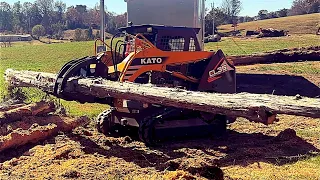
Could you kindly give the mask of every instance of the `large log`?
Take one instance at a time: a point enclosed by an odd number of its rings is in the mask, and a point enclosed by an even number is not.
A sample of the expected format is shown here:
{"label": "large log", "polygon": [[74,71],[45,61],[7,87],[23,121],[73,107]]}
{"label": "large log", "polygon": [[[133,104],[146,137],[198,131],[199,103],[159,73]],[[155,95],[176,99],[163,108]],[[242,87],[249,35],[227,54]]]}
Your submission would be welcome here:
{"label": "large log", "polygon": [[8,99],[10,100],[8,100],[4,102],[0,103],[0,112],[8,111],[9,110],[24,106],[25,104],[20,100]]}
{"label": "large log", "polygon": [[[123,83],[110,81],[99,78],[70,78],[65,89],[66,92],[72,92],[78,94],[90,95],[101,98],[112,97],[139,101],[149,103],[195,110],[212,113],[225,114],[234,117],[244,117],[251,121],[269,124],[273,122],[274,118],[269,118],[270,115],[283,114],[320,118],[320,99],[314,98],[277,96],[273,95],[240,93],[241,94],[227,94],[211,93],[188,91],[180,89],[157,87],[147,84]],[[6,70],[6,79],[11,85],[16,87],[20,86],[37,87],[47,92],[52,91],[55,74],[42,73],[27,71],[22,71]]]}
{"label": "large log", "polygon": [[10,104],[12,105],[8,105],[0,106],[0,113],[3,112],[7,111],[20,107],[27,105],[25,104]]}
{"label": "large log", "polygon": [[313,46],[315,47],[300,48],[286,49],[269,52],[256,54],[249,55],[233,56],[228,56],[227,59],[231,61],[235,66],[244,65],[258,64],[275,63],[293,62],[304,61],[320,61],[320,46]]}

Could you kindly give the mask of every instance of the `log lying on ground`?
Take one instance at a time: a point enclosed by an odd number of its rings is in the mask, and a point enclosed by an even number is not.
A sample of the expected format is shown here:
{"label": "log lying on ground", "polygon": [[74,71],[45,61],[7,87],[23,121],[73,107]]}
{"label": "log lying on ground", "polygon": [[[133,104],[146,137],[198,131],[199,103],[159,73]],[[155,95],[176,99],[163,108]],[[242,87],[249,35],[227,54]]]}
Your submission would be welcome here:
{"label": "log lying on ground", "polygon": [[62,127],[69,126],[68,124],[73,121],[73,119],[65,117],[60,117],[57,115],[49,115],[45,116],[26,116],[21,118],[21,120],[13,122],[6,124],[2,124],[4,125],[0,126],[0,136],[5,136],[12,132],[13,130],[17,129],[28,130],[33,124],[37,124],[41,126],[44,126],[51,123],[52,124],[56,124],[59,126],[57,127]]}
{"label": "log lying on ground", "polygon": [[228,56],[227,59],[233,62],[234,65],[249,65],[254,64],[275,63],[291,62],[306,61],[320,61],[320,46],[313,46],[315,47],[301,48],[287,49],[270,52],[263,53],[250,55],[234,56]]}
{"label": "log lying on ground", "polygon": [[28,129],[29,130],[17,129],[15,130],[9,134],[5,136],[0,136],[0,152],[1,152],[7,149],[13,148],[24,145],[28,143],[35,143],[42,140],[47,139],[47,138],[55,135],[60,131],[67,132],[79,126],[89,123],[90,119],[86,117],[81,117],[76,119],[72,119],[67,117],[53,116],[50,117],[52,124],[49,124],[44,126],[40,126],[36,124],[35,124]]}
{"label": "log lying on ground", "polygon": [[0,104],[0,112],[8,111],[9,110],[24,106],[25,105],[27,104],[23,103],[23,101],[15,99],[10,99],[1,103]]}
{"label": "log lying on ground", "polygon": [[[320,118],[320,99],[308,98],[278,96],[272,95],[250,94],[246,93],[234,94],[229,94],[209,93],[189,91],[178,89],[150,86],[152,85],[128,83],[123,83],[110,81],[99,78],[70,78],[65,89],[65,92],[88,95],[101,98],[112,97],[139,101],[143,102],[188,109],[220,114],[223,114],[234,117],[244,117],[251,121],[267,124],[272,123],[274,119],[268,117],[275,114],[285,114],[311,117],[316,118]],[[6,79],[11,85],[16,87],[20,86],[37,87],[47,92],[52,91],[55,75],[46,73],[44,74],[37,72],[6,70]],[[33,77],[37,75],[38,79]]]}
{"label": "log lying on ground", "polygon": [[40,101],[40,102],[35,103],[19,107],[8,111],[2,112],[0,112],[0,125],[3,124],[12,122],[20,120],[22,117],[27,116],[32,116],[46,114],[49,112],[51,112],[55,111],[55,107],[53,102]]}
{"label": "log lying on ground", "polygon": [[0,112],[3,112],[11,110],[17,108],[27,105],[25,104],[14,104],[10,105],[0,106]]}

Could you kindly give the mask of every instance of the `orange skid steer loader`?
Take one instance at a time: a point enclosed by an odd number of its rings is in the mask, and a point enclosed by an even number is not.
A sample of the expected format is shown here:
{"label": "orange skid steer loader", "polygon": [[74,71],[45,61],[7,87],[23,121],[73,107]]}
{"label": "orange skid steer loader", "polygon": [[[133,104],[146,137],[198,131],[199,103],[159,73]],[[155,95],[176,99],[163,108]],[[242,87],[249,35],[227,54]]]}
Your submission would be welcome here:
{"label": "orange skid steer loader", "polygon": [[[111,108],[101,113],[96,120],[96,124],[99,131],[108,134],[119,134],[124,133],[126,128],[136,129],[140,139],[148,145],[154,145],[158,140],[170,137],[177,137],[189,135],[194,136],[206,134],[221,135],[226,129],[226,124],[234,120],[222,114],[212,114],[180,108],[168,107],[160,105],[115,98],[100,99],[95,97],[72,93],[68,93],[63,91],[68,78],[73,77],[101,77],[112,81],[129,82],[145,84],[150,83],[157,86],[180,88],[193,91],[197,91],[227,93],[235,93],[236,89],[235,68],[225,57],[222,51],[212,52],[201,51],[197,36],[200,29],[196,28],[179,27],[152,25],[141,25],[120,28],[120,33],[115,36],[112,40],[108,51],[99,53],[92,57],[87,57],[71,61],[62,67],[59,73],[55,84],[54,95],[70,100],[76,100],[80,102],[97,102],[109,104]],[[122,35],[123,40],[117,40],[116,45],[112,44],[113,40],[118,35]]]}

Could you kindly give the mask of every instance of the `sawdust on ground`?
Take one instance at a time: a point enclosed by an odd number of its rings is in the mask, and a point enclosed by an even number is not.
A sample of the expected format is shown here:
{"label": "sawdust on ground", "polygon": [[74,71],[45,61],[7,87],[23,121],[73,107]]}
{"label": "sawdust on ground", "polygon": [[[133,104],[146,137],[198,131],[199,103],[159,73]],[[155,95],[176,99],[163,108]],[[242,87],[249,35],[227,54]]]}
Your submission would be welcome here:
{"label": "sawdust on ground", "polygon": [[[305,177],[315,178],[320,177],[320,167],[314,167],[298,160],[311,158],[319,153],[320,145],[319,132],[320,119],[315,119],[300,117],[281,115],[279,122],[268,127],[261,124],[251,123],[244,119],[240,119],[229,127],[228,136],[213,140],[209,138],[201,139],[178,140],[163,143],[159,146],[154,148],[148,148],[144,144],[129,137],[114,138],[106,136],[97,132],[92,124],[75,129],[72,133],[60,134],[37,144],[32,144],[0,153],[0,179],[108,179],[219,179],[223,177],[227,179],[250,179],[258,175],[260,171],[270,174],[271,179],[281,178],[286,176],[274,176],[275,172],[284,170],[294,175],[299,175],[308,173]],[[310,130],[311,135],[298,133],[303,132],[309,132],[305,130]],[[292,169],[303,165],[304,169]],[[318,135],[311,134],[318,131]],[[307,167],[309,172],[304,172]]]}

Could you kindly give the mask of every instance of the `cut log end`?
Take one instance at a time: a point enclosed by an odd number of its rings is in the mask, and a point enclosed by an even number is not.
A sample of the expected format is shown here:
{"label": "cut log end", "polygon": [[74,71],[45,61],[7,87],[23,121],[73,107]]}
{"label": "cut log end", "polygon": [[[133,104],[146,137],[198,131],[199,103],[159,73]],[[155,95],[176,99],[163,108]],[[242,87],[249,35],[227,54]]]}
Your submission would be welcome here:
{"label": "cut log end", "polygon": [[19,106],[16,108],[8,110],[9,111],[0,112],[0,125],[21,120],[22,117],[29,116],[33,116],[46,114],[50,112],[54,112],[55,110],[55,105],[53,102],[49,101],[40,101],[40,102],[29,104],[30,105]]}

